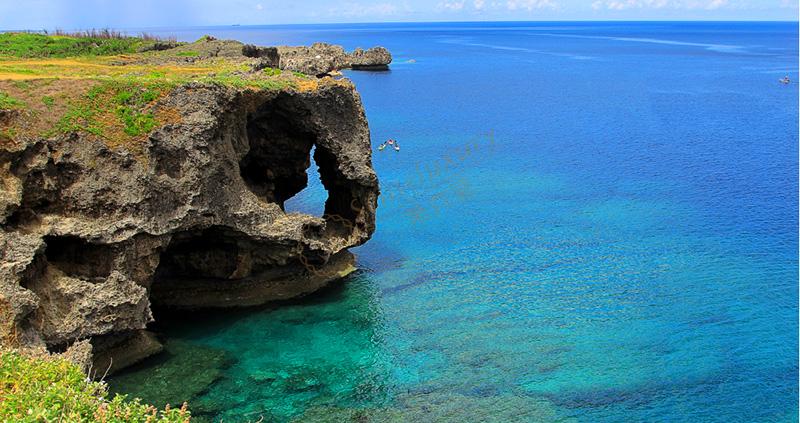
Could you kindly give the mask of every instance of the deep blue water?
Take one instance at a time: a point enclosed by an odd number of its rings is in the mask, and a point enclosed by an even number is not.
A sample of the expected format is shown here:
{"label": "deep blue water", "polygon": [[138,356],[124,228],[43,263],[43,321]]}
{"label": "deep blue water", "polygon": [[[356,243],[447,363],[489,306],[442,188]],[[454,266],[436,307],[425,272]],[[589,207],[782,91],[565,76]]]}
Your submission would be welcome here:
{"label": "deep blue water", "polygon": [[[326,41],[352,48],[385,45],[396,57],[389,73],[348,72],[363,97],[375,145],[390,137],[401,141],[402,151],[373,152],[383,192],[374,239],[356,251],[362,272],[311,299],[276,310],[253,310],[185,317],[164,329],[171,353],[111,382],[114,387],[147,397],[150,385],[161,378],[175,398],[186,399],[200,417],[225,420],[380,421],[783,422],[798,421],[798,36],[797,23],[613,23],[393,24],[378,25],[203,28],[161,31],[191,41],[206,33],[264,45]],[[291,203],[294,209],[321,213],[325,193],[317,180]],[[185,365],[208,377],[194,385],[168,372]],[[787,73],[795,82],[787,87],[777,81]]]}

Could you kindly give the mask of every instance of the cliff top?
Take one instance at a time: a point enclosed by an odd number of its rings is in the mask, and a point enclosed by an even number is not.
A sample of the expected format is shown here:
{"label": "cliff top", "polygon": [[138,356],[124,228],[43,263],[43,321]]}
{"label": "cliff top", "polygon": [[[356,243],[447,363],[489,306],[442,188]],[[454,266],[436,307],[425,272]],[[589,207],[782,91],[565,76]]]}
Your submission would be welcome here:
{"label": "cliff top", "polygon": [[156,106],[159,100],[176,87],[192,83],[221,85],[242,90],[297,91],[315,91],[322,85],[349,83],[328,78],[316,78],[346,67],[370,66],[391,61],[391,57],[384,49],[358,50],[349,55],[341,47],[319,44],[309,47],[257,47],[230,40],[219,40],[206,36],[192,43],[180,43],[147,37],[127,37],[107,31],[65,36],[24,33],[0,33],[0,148],[7,148],[22,137],[50,137],[80,132],[102,138],[112,144],[125,144],[142,139],[154,129],[181,118],[173,109]]}

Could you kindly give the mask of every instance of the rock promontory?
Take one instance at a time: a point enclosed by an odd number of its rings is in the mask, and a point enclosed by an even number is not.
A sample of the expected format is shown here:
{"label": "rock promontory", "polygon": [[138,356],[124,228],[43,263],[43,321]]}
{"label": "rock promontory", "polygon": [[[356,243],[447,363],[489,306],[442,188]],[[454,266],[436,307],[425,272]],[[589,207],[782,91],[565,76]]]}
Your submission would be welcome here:
{"label": "rock promontory", "polygon": [[215,58],[235,59],[243,57],[255,59],[255,66],[259,68],[272,68],[301,73],[308,75],[322,77],[337,71],[346,69],[379,71],[388,69],[393,59],[391,53],[385,48],[379,46],[366,49],[358,48],[348,53],[342,46],[325,43],[315,43],[310,46],[287,46],[265,47],[246,44],[233,40],[219,40],[212,37],[205,37],[197,42],[178,46],[170,49],[161,54],[154,54],[140,58],[152,64],[168,61],[195,62]]}
{"label": "rock promontory", "polygon": [[[120,55],[77,58],[0,57],[0,322],[0,337],[5,344],[65,351],[77,343],[91,342],[96,367],[118,369],[160,350],[160,342],[147,331],[155,306],[189,309],[248,306],[307,295],[354,270],[354,259],[348,248],[365,243],[374,232],[379,183],[371,164],[370,133],[360,97],[349,80],[315,77],[343,67],[374,66],[392,60],[385,50],[357,51],[343,57],[335,47],[271,48],[247,46],[234,42],[205,39],[170,49]],[[312,153],[328,196],[323,217],[285,211],[284,203],[306,187]]]}
{"label": "rock promontory", "polygon": [[374,47],[367,50],[357,49],[350,53],[346,52],[342,47],[323,43],[316,43],[309,47],[304,46],[298,47],[277,47],[279,60],[278,67],[313,75],[327,74],[334,71],[350,68],[356,70],[386,70],[392,61],[392,57],[388,50],[382,47]]}

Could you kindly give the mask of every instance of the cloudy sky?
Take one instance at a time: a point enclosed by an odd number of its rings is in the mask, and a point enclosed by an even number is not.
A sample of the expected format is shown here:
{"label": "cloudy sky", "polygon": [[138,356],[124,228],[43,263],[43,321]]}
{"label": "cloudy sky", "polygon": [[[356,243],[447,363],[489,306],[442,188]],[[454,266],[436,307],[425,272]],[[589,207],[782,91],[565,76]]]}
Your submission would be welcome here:
{"label": "cloudy sky", "polygon": [[531,20],[798,20],[798,0],[380,0],[371,2],[362,0],[0,0],[0,29],[70,29],[106,27],[123,28],[249,24],[434,21]]}

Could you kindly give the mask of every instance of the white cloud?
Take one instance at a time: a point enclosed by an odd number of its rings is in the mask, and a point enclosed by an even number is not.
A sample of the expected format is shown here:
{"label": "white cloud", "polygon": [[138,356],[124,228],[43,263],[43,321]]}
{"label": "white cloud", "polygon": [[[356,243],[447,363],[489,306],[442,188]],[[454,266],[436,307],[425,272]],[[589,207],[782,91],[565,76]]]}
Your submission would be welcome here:
{"label": "white cloud", "polygon": [[474,0],[474,8],[477,10],[483,10],[485,6],[485,0]]}
{"label": "white cloud", "polygon": [[459,11],[463,10],[466,2],[462,1],[444,0],[438,4],[437,8],[441,10],[452,11]]}
{"label": "white cloud", "polygon": [[350,18],[355,17],[380,16],[380,17],[396,15],[400,12],[410,12],[411,10],[407,3],[403,3],[399,8],[396,4],[386,3],[382,3],[366,5],[359,3],[347,2],[338,7],[330,8],[328,11],[330,15],[338,16],[342,16]]}
{"label": "white cloud", "polygon": [[255,5],[256,10],[260,10],[259,11],[263,10],[263,5],[260,3],[259,3]]}
{"label": "white cloud", "polygon": [[556,9],[557,5],[554,0],[508,0],[506,4],[508,10],[525,10],[532,11],[535,9]]}
{"label": "white cloud", "polygon": [[619,11],[630,9],[661,9],[665,8],[678,9],[704,9],[713,10],[718,9],[727,5],[730,0],[597,0],[592,3],[591,7],[596,10],[603,9]]}
{"label": "white cloud", "polygon": [[796,9],[798,8],[798,4],[797,0],[782,0],[780,5],[779,7],[783,9]]}

